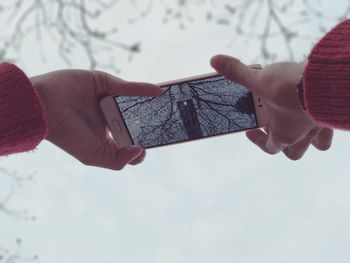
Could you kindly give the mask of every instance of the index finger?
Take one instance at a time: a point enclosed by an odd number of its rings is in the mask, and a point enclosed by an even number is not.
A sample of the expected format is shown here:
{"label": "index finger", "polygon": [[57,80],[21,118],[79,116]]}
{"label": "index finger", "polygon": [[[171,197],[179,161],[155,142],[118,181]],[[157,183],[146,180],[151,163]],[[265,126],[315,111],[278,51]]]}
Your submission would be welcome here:
{"label": "index finger", "polygon": [[259,85],[261,77],[261,70],[255,67],[250,67],[244,64],[236,58],[225,55],[216,55],[211,60],[211,66],[220,74],[224,76],[228,79],[232,81],[236,82],[248,88],[253,94],[261,95],[259,89]]}

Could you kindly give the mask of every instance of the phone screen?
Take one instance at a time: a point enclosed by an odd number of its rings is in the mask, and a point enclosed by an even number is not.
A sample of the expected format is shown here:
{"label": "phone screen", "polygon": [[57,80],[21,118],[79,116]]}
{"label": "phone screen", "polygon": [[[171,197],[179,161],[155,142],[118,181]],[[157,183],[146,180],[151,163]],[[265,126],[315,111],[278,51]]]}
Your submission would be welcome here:
{"label": "phone screen", "polygon": [[255,108],[252,94],[243,86],[226,79],[222,76],[215,76],[161,87],[165,92],[159,97],[133,97],[119,96],[114,98],[123,117],[133,143],[144,148],[149,148],[209,137],[256,128],[258,127]]}

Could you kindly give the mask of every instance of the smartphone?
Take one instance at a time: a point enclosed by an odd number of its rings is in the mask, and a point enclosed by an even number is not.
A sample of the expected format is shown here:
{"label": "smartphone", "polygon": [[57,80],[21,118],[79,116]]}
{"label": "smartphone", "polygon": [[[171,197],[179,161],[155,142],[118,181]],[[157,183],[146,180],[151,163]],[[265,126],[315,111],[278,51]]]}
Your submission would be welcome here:
{"label": "smartphone", "polygon": [[164,90],[164,94],[159,97],[140,97],[112,96],[104,98],[100,104],[111,133],[118,147],[124,147],[136,145],[146,149],[191,141],[258,128],[265,127],[268,119],[263,100],[253,94],[242,85],[235,83],[216,73],[199,76],[162,83],[158,85]]}

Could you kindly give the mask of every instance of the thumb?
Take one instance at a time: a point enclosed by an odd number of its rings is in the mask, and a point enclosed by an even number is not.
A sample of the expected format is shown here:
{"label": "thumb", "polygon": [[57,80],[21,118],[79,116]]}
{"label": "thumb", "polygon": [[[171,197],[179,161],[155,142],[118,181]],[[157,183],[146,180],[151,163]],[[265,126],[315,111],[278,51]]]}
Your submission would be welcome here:
{"label": "thumb", "polygon": [[217,55],[212,58],[210,62],[212,67],[220,74],[224,76],[228,79],[232,81],[240,84],[248,88],[251,92],[255,94],[259,94],[259,83],[261,72],[261,70],[255,68],[249,67],[244,64],[237,59],[236,58],[224,55]]}
{"label": "thumb", "polygon": [[142,148],[135,146],[130,146],[132,147],[118,149],[114,148],[114,147],[110,149],[111,153],[105,160],[107,163],[105,167],[110,169],[117,170],[122,170],[126,165],[131,163],[136,160],[142,155],[144,151]]}

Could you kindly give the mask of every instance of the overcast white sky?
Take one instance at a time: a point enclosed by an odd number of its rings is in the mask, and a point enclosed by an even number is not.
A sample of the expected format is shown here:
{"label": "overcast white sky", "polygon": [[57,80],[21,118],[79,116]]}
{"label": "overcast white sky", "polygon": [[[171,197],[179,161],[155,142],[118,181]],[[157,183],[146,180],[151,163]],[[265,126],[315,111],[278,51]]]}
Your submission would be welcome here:
{"label": "overcast white sky", "polygon": [[[38,219],[34,222],[20,221],[0,213],[0,247],[14,248],[14,239],[20,236],[23,240],[23,256],[39,254],[40,262],[62,263],[79,262],[134,262],[237,262],[241,263],[282,262],[349,262],[350,232],[350,187],[349,164],[350,134],[345,132],[337,132],[332,150],[324,153],[311,149],[301,161],[291,162],[281,155],[271,156],[262,153],[241,134],[230,135],[198,142],[162,148],[149,151],[146,161],[141,165],[116,172],[83,166],[53,145],[43,142],[35,153],[28,153],[0,159],[0,165],[25,175],[35,172],[35,182],[26,184],[10,205],[15,208],[26,209]],[[230,28],[204,23],[202,10],[194,13],[195,21],[183,32],[174,24],[162,25],[158,15],[161,9],[156,6],[151,14],[140,23],[132,27],[122,29],[120,35],[127,40],[141,39],[143,52],[135,57],[132,63],[121,62],[123,69],[121,76],[126,79],[158,82],[211,71],[208,62],[211,56],[217,53],[226,53],[235,55],[248,63],[258,54],[257,43],[229,45],[235,35]],[[65,67],[55,61],[44,64],[35,60],[35,54],[27,53],[32,47],[28,46],[21,64],[29,75]],[[300,60],[317,39],[316,24],[311,23],[303,29],[314,38],[307,43],[295,45]],[[132,13],[134,9],[124,9],[123,14]],[[5,192],[7,187],[5,180],[0,189]],[[325,6],[326,12],[337,11]],[[46,49],[49,55],[52,48],[48,45]],[[276,51],[282,47],[276,42]],[[77,66],[81,58],[76,57]],[[112,23],[119,23],[116,17]]]}

